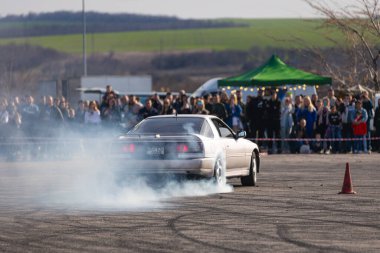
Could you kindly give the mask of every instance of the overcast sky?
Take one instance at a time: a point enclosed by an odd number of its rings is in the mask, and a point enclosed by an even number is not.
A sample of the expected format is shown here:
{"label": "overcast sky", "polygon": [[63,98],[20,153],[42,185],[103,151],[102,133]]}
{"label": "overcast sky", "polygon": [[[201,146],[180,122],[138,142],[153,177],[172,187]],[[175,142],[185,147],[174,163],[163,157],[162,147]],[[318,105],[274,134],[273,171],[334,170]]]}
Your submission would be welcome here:
{"label": "overcast sky", "polygon": [[[102,12],[119,13],[132,13],[176,16],[182,18],[212,18],[229,17],[252,18],[291,17],[299,18],[300,17],[316,17],[316,13],[302,0],[85,0],[87,10]],[[0,15],[3,16],[10,14],[26,14],[30,12],[40,13],[41,12],[49,12],[61,10],[78,11],[82,10],[82,0],[0,0]]]}

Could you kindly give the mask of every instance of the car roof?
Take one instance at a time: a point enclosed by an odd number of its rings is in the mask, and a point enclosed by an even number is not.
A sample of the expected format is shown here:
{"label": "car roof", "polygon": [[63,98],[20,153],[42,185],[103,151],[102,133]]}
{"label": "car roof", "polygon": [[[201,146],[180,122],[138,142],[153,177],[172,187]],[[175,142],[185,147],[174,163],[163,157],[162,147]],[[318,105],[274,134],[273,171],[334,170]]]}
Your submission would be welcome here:
{"label": "car roof", "polygon": [[217,118],[217,117],[213,115],[195,114],[174,114],[170,115],[162,115],[152,116],[147,119],[160,118],[200,118],[207,119],[207,118],[211,119],[213,118]]}

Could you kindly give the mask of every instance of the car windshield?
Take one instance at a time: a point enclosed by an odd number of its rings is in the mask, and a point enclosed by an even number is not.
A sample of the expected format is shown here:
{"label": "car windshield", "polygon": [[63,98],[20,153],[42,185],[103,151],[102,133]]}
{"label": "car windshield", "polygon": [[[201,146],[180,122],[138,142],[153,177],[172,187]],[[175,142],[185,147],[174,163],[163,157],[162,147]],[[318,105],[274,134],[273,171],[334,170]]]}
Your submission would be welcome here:
{"label": "car windshield", "polygon": [[164,118],[153,118],[147,119],[143,121],[130,131],[129,134],[158,134],[165,135],[176,134],[174,135],[183,134],[200,134],[204,120],[205,119],[199,118],[195,118],[188,117],[184,118],[178,117],[169,118],[168,116]]}

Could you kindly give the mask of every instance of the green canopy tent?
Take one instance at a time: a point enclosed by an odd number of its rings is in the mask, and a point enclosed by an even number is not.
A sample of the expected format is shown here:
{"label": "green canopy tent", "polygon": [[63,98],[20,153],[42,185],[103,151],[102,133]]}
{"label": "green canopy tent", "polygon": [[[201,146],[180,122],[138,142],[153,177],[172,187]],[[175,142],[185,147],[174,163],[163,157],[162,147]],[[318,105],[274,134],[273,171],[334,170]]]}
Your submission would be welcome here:
{"label": "green canopy tent", "polygon": [[273,86],[290,85],[331,85],[332,79],[328,77],[321,76],[303,71],[289,66],[284,63],[281,59],[274,55],[265,63],[265,64],[254,70],[244,73],[240,75],[222,79],[217,82],[219,87],[233,86],[237,87],[268,86],[275,87]]}

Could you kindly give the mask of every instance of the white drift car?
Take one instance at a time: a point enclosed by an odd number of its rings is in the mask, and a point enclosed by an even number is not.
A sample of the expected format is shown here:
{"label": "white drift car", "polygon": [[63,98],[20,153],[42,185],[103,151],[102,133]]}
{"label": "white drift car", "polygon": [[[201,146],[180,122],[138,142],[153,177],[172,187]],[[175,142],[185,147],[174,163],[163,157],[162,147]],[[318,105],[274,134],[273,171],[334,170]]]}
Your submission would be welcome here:
{"label": "white drift car", "polygon": [[260,163],[259,148],[255,143],[245,139],[246,133],[242,131],[235,133],[221,120],[215,116],[203,115],[166,115],[150,117],[142,121],[125,135],[120,137],[113,153],[122,163],[123,170],[135,173],[163,173],[212,178],[219,184],[224,184],[227,178],[239,177],[243,186],[256,186]]}

